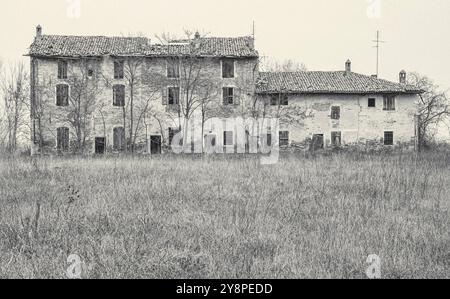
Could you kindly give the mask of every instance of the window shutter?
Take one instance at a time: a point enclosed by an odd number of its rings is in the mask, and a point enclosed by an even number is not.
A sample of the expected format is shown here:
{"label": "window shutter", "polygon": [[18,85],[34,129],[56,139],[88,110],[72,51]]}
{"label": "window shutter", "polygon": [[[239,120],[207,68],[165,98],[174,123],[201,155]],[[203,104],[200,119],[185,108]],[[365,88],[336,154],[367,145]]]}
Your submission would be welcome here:
{"label": "window shutter", "polygon": [[228,90],[227,88],[223,88],[223,105],[227,105],[228,103]]}
{"label": "window shutter", "polygon": [[234,91],[234,97],[233,101],[234,105],[238,106],[241,105],[241,89],[239,88],[235,88]]}
{"label": "window shutter", "polygon": [[162,88],[162,93],[161,91],[162,99],[162,105],[167,105],[168,103],[168,89],[166,88]]}

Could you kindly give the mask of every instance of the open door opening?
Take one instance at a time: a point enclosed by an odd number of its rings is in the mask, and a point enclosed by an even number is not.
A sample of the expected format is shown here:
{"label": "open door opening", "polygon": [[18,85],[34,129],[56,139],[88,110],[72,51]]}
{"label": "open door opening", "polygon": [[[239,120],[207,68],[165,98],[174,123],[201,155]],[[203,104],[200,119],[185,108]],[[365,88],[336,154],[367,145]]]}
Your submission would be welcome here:
{"label": "open door opening", "polygon": [[95,138],[95,154],[101,154],[101,155],[105,153],[105,143],[106,145],[105,138],[103,137],[99,137]]}
{"label": "open door opening", "polygon": [[157,155],[161,154],[161,147],[162,149],[161,142],[162,138],[158,135],[153,135],[155,136],[150,136],[150,151],[152,155]]}

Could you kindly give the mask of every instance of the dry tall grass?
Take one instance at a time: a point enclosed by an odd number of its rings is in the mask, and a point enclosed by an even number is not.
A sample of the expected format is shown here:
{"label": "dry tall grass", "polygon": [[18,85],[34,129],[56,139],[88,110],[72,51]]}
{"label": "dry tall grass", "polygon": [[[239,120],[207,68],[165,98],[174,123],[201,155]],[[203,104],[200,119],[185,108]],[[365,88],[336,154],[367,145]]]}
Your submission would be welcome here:
{"label": "dry tall grass", "polygon": [[365,278],[368,254],[378,254],[382,260],[382,277],[387,278],[450,278],[450,273],[450,153],[391,155],[343,154],[308,158],[291,156],[282,158],[278,165],[260,166],[258,158],[214,157],[205,158],[175,157],[108,159],[72,159],[4,160],[0,162],[0,278],[65,278],[69,254],[78,254],[84,262],[82,278]]}

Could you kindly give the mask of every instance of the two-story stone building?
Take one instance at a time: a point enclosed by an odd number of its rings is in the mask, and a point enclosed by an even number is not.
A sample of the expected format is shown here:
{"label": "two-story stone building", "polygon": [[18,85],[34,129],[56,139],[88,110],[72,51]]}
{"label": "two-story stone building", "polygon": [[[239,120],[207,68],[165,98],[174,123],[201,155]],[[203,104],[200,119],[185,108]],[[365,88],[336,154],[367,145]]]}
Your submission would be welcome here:
{"label": "two-story stone building", "polygon": [[365,142],[373,142],[389,146],[400,144],[415,145],[415,102],[419,91],[405,84],[406,74],[401,72],[399,84],[351,72],[349,61],[343,72],[259,73],[259,56],[251,37],[221,38],[195,36],[185,40],[170,41],[166,44],[153,44],[149,39],[140,37],[64,36],[42,34],[42,28],[38,25],[35,39],[30,48],[31,68],[31,120],[33,152],[68,152],[99,153],[130,151],[156,154],[170,150],[170,145],[176,136],[183,136],[182,143],[210,142],[219,147],[236,148],[239,142],[249,143],[249,129],[239,127],[239,121],[229,122],[230,119],[272,117],[280,119],[280,126],[275,132],[269,128],[257,131],[267,136],[256,140],[277,141],[283,146],[308,143],[315,148]]}

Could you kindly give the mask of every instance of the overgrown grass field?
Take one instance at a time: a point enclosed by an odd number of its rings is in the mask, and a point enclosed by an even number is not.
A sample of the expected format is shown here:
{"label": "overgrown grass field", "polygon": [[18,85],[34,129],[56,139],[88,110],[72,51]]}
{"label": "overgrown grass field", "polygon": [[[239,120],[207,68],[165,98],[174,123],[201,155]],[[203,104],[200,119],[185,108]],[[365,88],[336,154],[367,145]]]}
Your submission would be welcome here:
{"label": "overgrown grass field", "polygon": [[410,154],[342,154],[311,157],[285,156],[276,165],[261,165],[257,157],[199,157],[165,156],[158,157],[86,159],[80,158],[4,159],[0,161],[0,278],[66,278],[67,257],[72,254],[79,255],[83,263],[81,278],[366,278],[367,258],[371,253],[381,257],[381,274],[383,278],[450,278],[450,153]]}

